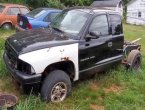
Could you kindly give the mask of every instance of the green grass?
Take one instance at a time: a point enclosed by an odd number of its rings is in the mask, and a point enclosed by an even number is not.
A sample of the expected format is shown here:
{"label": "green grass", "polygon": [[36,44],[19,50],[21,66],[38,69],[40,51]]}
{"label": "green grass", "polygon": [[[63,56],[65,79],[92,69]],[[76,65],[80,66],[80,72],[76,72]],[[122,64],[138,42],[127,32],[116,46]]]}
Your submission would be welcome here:
{"label": "green grass", "polygon": [[[138,43],[142,44],[142,52],[143,58],[142,65],[142,69],[140,73],[136,73],[129,71],[125,71],[124,67],[121,65],[103,74],[98,75],[97,74],[95,78],[88,80],[79,82],[75,84],[74,84],[72,93],[71,94],[64,102],[57,104],[46,103],[41,101],[39,97],[39,96],[30,95],[26,95],[22,94],[19,90],[15,89],[14,85],[12,84],[10,76],[8,75],[1,57],[0,61],[0,92],[12,93],[19,97],[19,103],[16,108],[16,110],[70,110],[95,110],[96,107],[99,110],[144,110],[145,106],[145,57],[145,43],[145,27],[140,26],[136,26],[124,24],[124,27],[125,39],[130,41],[140,37],[143,39]],[[3,51],[4,47],[4,41],[6,37],[14,33],[14,31],[10,31],[8,32],[1,30],[0,31],[2,34],[0,37],[0,56],[2,56]]]}

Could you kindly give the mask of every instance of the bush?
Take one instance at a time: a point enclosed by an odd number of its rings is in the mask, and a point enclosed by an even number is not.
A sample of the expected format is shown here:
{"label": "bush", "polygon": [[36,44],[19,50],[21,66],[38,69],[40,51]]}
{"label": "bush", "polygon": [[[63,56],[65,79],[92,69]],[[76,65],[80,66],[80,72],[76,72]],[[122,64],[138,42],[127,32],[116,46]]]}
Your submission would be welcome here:
{"label": "bush", "polygon": [[32,9],[38,8],[41,7],[45,7],[46,5],[46,1],[48,0],[25,0],[25,3],[29,5],[28,6]]}
{"label": "bush", "polygon": [[25,0],[0,0],[0,2],[4,3],[2,2],[11,3],[24,4],[25,2]]}
{"label": "bush", "polygon": [[63,4],[64,3],[62,3],[58,0],[36,0],[38,1],[34,0],[26,0],[26,4],[28,4],[31,8],[32,9],[38,8],[41,7],[47,7],[56,8],[60,8],[61,9],[65,7]]}
{"label": "bush", "polygon": [[62,4],[63,2],[65,6],[88,6],[94,1],[92,0],[61,0]]}
{"label": "bush", "polygon": [[5,3],[3,2],[8,3],[15,3],[22,4],[26,5],[26,4],[32,9],[38,8],[41,7],[48,7],[59,8],[61,9],[65,7],[65,6],[69,7],[76,6],[88,6],[94,1],[92,0],[0,0],[0,2]]}
{"label": "bush", "polygon": [[49,7],[62,9],[65,8],[64,4],[62,3],[58,0],[47,0],[46,5]]}

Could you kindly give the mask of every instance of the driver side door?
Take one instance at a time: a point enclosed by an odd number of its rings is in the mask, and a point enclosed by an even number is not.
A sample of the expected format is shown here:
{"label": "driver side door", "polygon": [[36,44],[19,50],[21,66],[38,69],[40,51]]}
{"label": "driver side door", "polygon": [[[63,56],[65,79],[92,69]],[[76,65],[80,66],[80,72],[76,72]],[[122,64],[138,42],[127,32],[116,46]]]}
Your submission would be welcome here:
{"label": "driver side door", "polygon": [[[101,65],[102,61],[110,57],[111,55],[110,51],[111,49],[111,43],[108,47],[109,42],[111,42],[111,39],[112,37],[109,32],[109,26],[108,19],[106,14],[103,14],[95,16],[91,24],[88,29],[87,35],[83,38],[85,39],[81,41],[79,47],[79,63],[80,67],[79,68],[81,73],[84,74],[81,72],[86,72],[90,70],[94,69],[98,66]],[[95,39],[95,36],[91,36],[93,37],[89,40],[86,40],[86,39],[88,36],[91,37],[90,32],[98,33],[98,35]]]}

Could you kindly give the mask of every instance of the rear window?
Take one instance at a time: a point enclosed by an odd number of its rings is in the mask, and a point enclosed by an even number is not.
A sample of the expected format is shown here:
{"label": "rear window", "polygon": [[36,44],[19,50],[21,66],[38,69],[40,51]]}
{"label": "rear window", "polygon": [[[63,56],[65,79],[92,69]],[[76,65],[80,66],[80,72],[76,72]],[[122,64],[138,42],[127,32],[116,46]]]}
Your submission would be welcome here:
{"label": "rear window", "polygon": [[47,11],[43,9],[36,9],[32,11],[27,14],[26,15],[26,16],[34,18],[38,18],[39,17]]}
{"label": "rear window", "polygon": [[46,22],[52,22],[52,20],[60,13],[56,13],[55,11],[55,13],[51,13],[46,16],[44,20]]}
{"label": "rear window", "polygon": [[114,35],[118,35],[122,33],[123,32],[122,28],[122,24],[121,17],[119,15],[111,14],[110,13],[110,17],[112,26],[112,34]]}
{"label": "rear window", "polygon": [[5,6],[0,5],[0,12],[4,12],[3,11],[5,7]]}

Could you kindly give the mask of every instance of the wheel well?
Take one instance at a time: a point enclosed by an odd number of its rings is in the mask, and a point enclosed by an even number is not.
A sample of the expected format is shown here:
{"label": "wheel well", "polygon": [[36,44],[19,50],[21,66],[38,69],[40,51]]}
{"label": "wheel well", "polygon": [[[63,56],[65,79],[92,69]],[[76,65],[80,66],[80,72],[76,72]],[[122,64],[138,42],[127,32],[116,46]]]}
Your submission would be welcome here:
{"label": "wheel well", "polygon": [[52,71],[57,70],[61,70],[67,73],[71,80],[72,82],[75,76],[75,67],[72,61],[62,61],[64,62],[59,62],[49,65],[42,74],[43,78],[41,79],[44,80],[48,74]]}
{"label": "wheel well", "polygon": [[1,26],[1,27],[5,24],[10,24],[12,26],[14,25],[10,22],[4,22]]}

